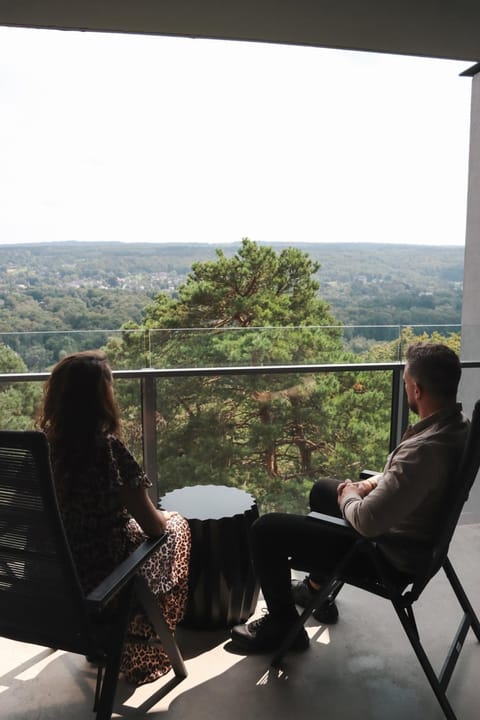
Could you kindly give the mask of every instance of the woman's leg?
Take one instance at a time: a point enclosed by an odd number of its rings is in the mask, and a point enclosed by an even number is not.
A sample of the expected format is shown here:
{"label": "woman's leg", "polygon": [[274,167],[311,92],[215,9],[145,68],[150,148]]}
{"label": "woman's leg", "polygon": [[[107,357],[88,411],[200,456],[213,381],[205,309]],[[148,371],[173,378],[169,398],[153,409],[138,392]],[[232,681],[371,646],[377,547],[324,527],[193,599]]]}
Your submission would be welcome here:
{"label": "woman's leg", "polygon": [[[182,619],[187,600],[190,547],[190,531],[187,521],[178,514],[172,514],[166,525],[167,539],[147,560],[142,567],[141,572],[158,607],[172,633],[178,622]],[[170,659],[160,644],[152,623],[142,606],[138,604],[132,616],[129,628],[129,636],[124,647],[121,668],[126,680],[131,683],[137,685],[153,681],[165,674],[171,669]],[[145,535],[136,521],[132,519],[127,526],[127,533],[130,544],[135,547],[145,540]]]}

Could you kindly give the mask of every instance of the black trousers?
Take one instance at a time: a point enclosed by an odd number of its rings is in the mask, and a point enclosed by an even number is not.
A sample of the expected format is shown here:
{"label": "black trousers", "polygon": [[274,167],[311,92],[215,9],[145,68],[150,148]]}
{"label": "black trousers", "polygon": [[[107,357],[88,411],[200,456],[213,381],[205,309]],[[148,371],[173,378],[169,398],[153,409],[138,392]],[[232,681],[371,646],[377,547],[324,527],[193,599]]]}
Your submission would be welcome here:
{"label": "black trousers", "polygon": [[[272,513],[261,516],[252,527],[252,546],[254,566],[259,579],[264,597],[270,614],[280,617],[290,617],[294,610],[294,605],[291,593],[291,568],[309,572],[314,580],[320,582],[332,572],[338,562],[355,541],[341,536],[335,528],[327,529],[306,516],[282,513]],[[341,481],[327,478],[315,483],[310,494],[310,506],[312,510],[335,516],[341,516],[337,501],[337,486]]]}

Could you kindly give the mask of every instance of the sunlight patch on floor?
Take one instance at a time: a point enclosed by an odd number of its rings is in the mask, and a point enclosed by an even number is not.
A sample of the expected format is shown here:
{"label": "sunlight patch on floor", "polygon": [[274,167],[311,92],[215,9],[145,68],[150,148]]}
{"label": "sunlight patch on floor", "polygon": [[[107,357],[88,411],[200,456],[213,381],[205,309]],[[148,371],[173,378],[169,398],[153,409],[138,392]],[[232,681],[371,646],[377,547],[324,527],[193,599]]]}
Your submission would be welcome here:
{"label": "sunlight patch on floor", "polygon": [[324,628],[323,630],[316,639],[316,642],[322,644],[326,645],[330,644],[330,635],[329,630],[328,628]]}
{"label": "sunlight patch on floor", "polygon": [[[170,704],[176,697],[221,675],[243,660],[244,656],[234,654],[222,651],[222,647],[225,643],[224,639],[219,645],[185,662],[189,675],[170,691],[166,697],[161,699],[148,710],[158,711],[167,710]],[[172,681],[173,674],[169,674],[154,683],[150,683],[136,688],[132,688],[132,694],[123,700],[123,706],[134,709],[139,709],[144,703],[147,698],[154,695],[166,684]]]}
{"label": "sunlight patch on floor", "polygon": [[53,661],[59,658],[60,656],[66,653],[62,651],[54,651],[52,650],[51,654],[32,665],[25,670],[19,674],[15,676],[15,680],[26,681],[33,679]]}
{"label": "sunlight patch on floor", "polygon": [[311,641],[326,645],[329,645],[331,641],[328,627],[325,627],[321,625],[313,625],[309,626],[306,626],[305,629]]}
{"label": "sunlight patch on floor", "polygon": [[288,675],[283,669],[270,667],[259,679],[256,683],[257,686],[263,686],[267,685],[272,682],[283,680],[283,681],[288,680]]}

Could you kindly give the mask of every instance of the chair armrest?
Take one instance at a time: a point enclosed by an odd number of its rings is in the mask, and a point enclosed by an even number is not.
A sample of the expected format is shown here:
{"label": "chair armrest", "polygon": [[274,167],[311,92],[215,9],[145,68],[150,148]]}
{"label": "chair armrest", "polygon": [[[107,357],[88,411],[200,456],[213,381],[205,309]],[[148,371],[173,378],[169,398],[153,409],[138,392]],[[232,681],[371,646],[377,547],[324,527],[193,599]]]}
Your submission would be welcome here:
{"label": "chair armrest", "polygon": [[379,472],[366,469],[363,469],[359,474],[359,479],[367,479],[371,477],[379,474]]}
{"label": "chair armrest", "polygon": [[342,518],[320,513],[312,510],[307,517],[318,523],[322,523],[322,524],[326,530],[330,529],[332,533],[339,534],[354,538],[358,538],[361,537],[355,529],[346,521]]}
{"label": "chair armrest", "polygon": [[166,539],[166,533],[161,536],[156,538],[150,538],[146,540],[137,548],[106,577],[86,598],[87,605],[92,612],[101,612],[107,604],[117,595],[128,582],[138,571],[146,560]]}

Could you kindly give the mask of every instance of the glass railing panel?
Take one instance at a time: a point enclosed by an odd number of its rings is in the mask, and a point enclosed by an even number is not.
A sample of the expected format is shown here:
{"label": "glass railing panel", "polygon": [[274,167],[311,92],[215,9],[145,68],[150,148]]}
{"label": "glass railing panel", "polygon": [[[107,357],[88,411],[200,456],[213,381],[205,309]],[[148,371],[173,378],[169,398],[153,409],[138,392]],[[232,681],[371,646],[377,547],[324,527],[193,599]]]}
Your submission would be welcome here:
{"label": "glass railing panel", "polygon": [[315,479],[324,476],[356,478],[363,467],[383,467],[389,446],[392,372],[355,371],[351,372],[240,375],[157,379],[157,450],[159,481],[159,495],[182,486],[201,484],[224,484],[246,489],[256,497],[263,512],[274,510],[305,512],[308,505],[308,494]]}
{"label": "glass railing panel", "polygon": [[[309,488],[314,478],[324,474],[355,477],[362,466],[381,467],[388,451],[392,394],[392,370],[378,369],[379,364],[403,360],[406,347],[415,339],[446,341],[460,352],[460,339],[458,326],[386,327],[379,329],[388,339],[367,338],[367,327],[226,329],[221,330],[125,331],[30,333],[4,333],[0,338],[0,427],[16,429],[33,427],[40,403],[44,376],[39,376],[35,383],[24,376],[14,383],[8,380],[9,374],[19,375],[28,371],[44,374],[65,352],[103,347],[116,374],[115,382],[126,442],[141,461],[146,437],[152,480],[158,470],[160,493],[189,483],[228,483],[252,490],[266,509],[304,510]],[[462,358],[466,361],[459,395],[469,415],[475,399],[480,397],[480,369],[467,365],[480,356],[479,327],[467,329],[461,347]],[[144,428],[141,368],[147,368],[157,406]],[[214,373],[177,377],[175,371],[202,367],[213,369]],[[283,372],[268,373],[266,366],[283,366]],[[351,365],[353,370],[340,372],[336,365]],[[152,376],[152,368],[159,368],[158,377]],[[397,369],[397,386],[402,381]],[[323,372],[315,366],[324,363]],[[48,355],[39,354],[42,347]],[[133,370],[135,377],[126,377]]]}
{"label": "glass railing panel", "polygon": [[408,347],[412,342],[419,341],[446,342],[459,353],[460,347],[461,325],[420,325],[348,326],[342,326],[342,341],[345,351],[359,357],[359,362],[403,361]]}
{"label": "glass railing panel", "polygon": [[325,364],[352,362],[373,363],[404,360],[406,349],[411,342],[418,340],[446,341],[456,349],[460,349],[460,325],[424,325],[412,326],[390,325],[386,326],[314,326],[294,327],[158,329],[149,331],[150,366],[166,368],[181,367],[234,367],[245,366]]}
{"label": "glass railing panel", "polygon": [[103,349],[106,353],[113,369],[134,369],[150,367],[149,334],[143,330],[111,330],[77,331],[71,331],[0,333],[0,371],[16,373],[21,372],[47,372],[65,355],[81,351]]}
{"label": "glass railing panel", "polygon": [[151,366],[167,368],[178,367],[226,367],[280,365],[299,365],[313,363],[337,363],[343,352],[341,340],[342,328],[337,326],[327,327],[308,327],[216,328],[197,328],[150,331]]}
{"label": "glass railing panel", "polygon": [[111,337],[121,338],[122,334],[120,331],[97,330],[93,331],[71,331],[0,333],[0,349],[4,351],[8,350],[14,353],[16,357],[16,362],[11,361],[5,368],[1,368],[1,372],[48,372],[63,356],[79,351],[97,349],[103,347]]}
{"label": "glass railing panel", "polygon": [[141,380],[138,378],[114,378],[114,384],[115,394],[120,411],[121,423],[121,435],[122,439],[139,463],[142,464],[143,460],[143,440],[142,399]]}
{"label": "glass railing panel", "polygon": [[0,428],[11,430],[30,430],[35,428],[36,421],[40,409],[42,397],[42,385],[38,382],[0,382]]}
{"label": "glass railing panel", "polygon": [[[373,363],[402,360],[408,343],[416,339],[448,340],[456,349],[460,349],[460,327],[451,325],[433,326],[325,326],[242,328],[137,329],[109,330],[0,333],[0,372],[46,372],[65,355],[81,350],[104,349],[114,369],[213,367],[322,364],[353,362]],[[468,357],[477,357],[480,352],[477,328],[467,328],[465,344]]]}

